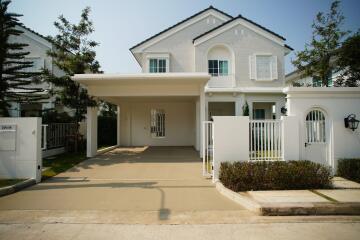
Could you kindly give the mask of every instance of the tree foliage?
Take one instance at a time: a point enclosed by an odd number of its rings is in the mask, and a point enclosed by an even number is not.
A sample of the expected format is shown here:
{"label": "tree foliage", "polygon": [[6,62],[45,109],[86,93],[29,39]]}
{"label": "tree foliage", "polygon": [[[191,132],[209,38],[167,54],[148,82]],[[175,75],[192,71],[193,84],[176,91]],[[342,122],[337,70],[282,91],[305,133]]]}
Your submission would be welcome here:
{"label": "tree foliage", "polygon": [[94,32],[93,23],[89,18],[90,8],[86,7],[82,12],[80,21],[76,24],[70,23],[62,14],[54,24],[58,31],[58,34],[54,37],[49,37],[55,47],[47,54],[52,57],[54,65],[66,74],[60,77],[46,71],[45,75],[48,81],[54,84],[56,87],[52,94],[57,96],[63,105],[75,110],[75,118],[78,123],[83,119],[88,107],[96,106],[97,104],[95,100],[90,96],[88,94],[87,90],[81,87],[79,83],[72,81],[71,77],[75,74],[94,73],[101,73],[99,63],[96,59],[96,53],[94,49],[99,44],[88,37]]}
{"label": "tree foliage", "polygon": [[296,53],[296,59],[291,62],[297,67],[297,69],[303,72],[305,76],[310,76],[315,77],[321,80],[324,86],[330,85],[328,79],[332,72],[333,68],[333,61],[336,51],[333,51],[340,47],[342,39],[349,33],[341,29],[344,19],[343,13],[339,10],[340,1],[334,1],[331,5],[330,12],[325,14],[322,12],[318,13],[312,25],[313,30],[312,35],[312,39],[310,43],[305,45],[305,49]]}
{"label": "tree foliage", "polygon": [[360,32],[358,32],[346,39],[338,50],[337,65],[338,69],[341,73],[335,82],[336,86],[340,86],[355,87],[360,86]]}
{"label": "tree foliage", "polygon": [[45,97],[44,95],[39,93],[43,92],[43,88],[38,88],[30,84],[35,81],[35,77],[39,73],[30,72],[29,69],[33,66],[33,62],[25,59],[29,52],[23,49],[28,46],[28,44],[11,41],[11,38],[16,39],[15,37],[23,33],[17,26],[21,25],[17,19],[23,15],[8,12],[8,7],[11,1],[6,1],[0,0],[0,116],[8,116],[9,102],[30,102],[39,100]]}

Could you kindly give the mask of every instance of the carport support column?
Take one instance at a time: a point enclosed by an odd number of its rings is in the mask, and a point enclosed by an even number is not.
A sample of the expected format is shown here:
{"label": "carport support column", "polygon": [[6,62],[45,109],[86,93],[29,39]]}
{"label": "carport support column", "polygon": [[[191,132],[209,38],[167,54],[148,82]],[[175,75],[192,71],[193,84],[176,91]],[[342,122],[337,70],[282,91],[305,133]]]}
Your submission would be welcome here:
{"label": "carport support column", "polygon": [[87,122],[87,147],[86,151],[87,157],[92,157],[96,155],[97,153],[97,141],[98,135],[97,137],[98,123],[98,118],[97,114],[98,112],[98,108],[96,107],[88,107],[87,110],[86,120]]}
{"label": "carport support column", "polygon": [[120,126],[121,128],[120,121],[120,106],[117,106],[117,145],[120,146]]}
{"label": "carport support column", "polygon": [[200,88],[200,95],[199,99],[200,99],[199,103],[200,107],[199,109],[200,111],[199,116],[200,114],[199,130],[200,128],[200,157],[203,157],[203,143],[204,139],[203,132],[204,131],[203,126],[203,121],[205,121],[205,113],[206,109],[205,102],[205,97],[204,86],[203,84]]}

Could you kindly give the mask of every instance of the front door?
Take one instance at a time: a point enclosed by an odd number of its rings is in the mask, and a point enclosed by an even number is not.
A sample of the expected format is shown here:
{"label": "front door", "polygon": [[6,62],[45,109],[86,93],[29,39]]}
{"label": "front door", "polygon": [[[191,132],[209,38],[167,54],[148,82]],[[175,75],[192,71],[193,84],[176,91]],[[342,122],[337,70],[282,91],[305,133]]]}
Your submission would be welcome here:
{"label": "front door", "polygon": [[306,135],[305,140],[305,159],[308,160],[325,165],[329,165],[328,161],[327,150],[328,143],[327,138],[328,138],[327,133],[327,128],[325,114],[319,109],[314,109],[307,114],[305,122]]}

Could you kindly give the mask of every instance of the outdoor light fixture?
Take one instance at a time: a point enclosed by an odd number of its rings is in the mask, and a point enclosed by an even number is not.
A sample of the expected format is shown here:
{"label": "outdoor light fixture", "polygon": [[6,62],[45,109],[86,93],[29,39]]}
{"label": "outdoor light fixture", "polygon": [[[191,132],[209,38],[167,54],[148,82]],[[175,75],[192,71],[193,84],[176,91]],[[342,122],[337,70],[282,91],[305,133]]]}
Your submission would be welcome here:
{"label": "outdoor light fixture", "polygon": [[287,108],[285,107],[281,107],[281,113],[285,115],[287,112]]}
{"label": "outdoor light fixture", "polygon": [[360,121],[356,119],[356,115],[355,114],[351,114],[349,115],[344,119],[345,127],[346,128],[348,128],[352,130],[353,131],[355,131],[358,127]]}

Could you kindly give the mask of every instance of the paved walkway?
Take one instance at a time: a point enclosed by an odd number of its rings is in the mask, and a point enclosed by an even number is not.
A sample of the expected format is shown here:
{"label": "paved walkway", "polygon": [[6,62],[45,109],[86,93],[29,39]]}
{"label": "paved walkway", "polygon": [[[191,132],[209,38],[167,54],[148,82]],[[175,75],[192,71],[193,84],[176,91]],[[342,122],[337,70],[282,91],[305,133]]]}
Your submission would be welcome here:
{"label": "paved walkway", "polygon": [[[34,211],[38,210],[51,211],[70,211],[79,213],[79,211],[117,211],[125,214],[140,212],[155,212],[159,221],[168,220],[175,213],[178,219],[181,212],[204,212],[211,211],[216,212],[223,211],[231,213],[238,212],[250,214],[239,205],[219,194],[210,180],[202,178],[202,164],[194,149],[189,147],[152,147],[150,148],[120,148],[83,162],[75,167],[49,180],[17,193],[0,198],[0,215],[6,216],[8,210],[13,210],[11,214],[17,213],[20,218],[25,213],[18,210],[27,210]],[[29,214],[33,216],[45,213],[40,211]]]}

